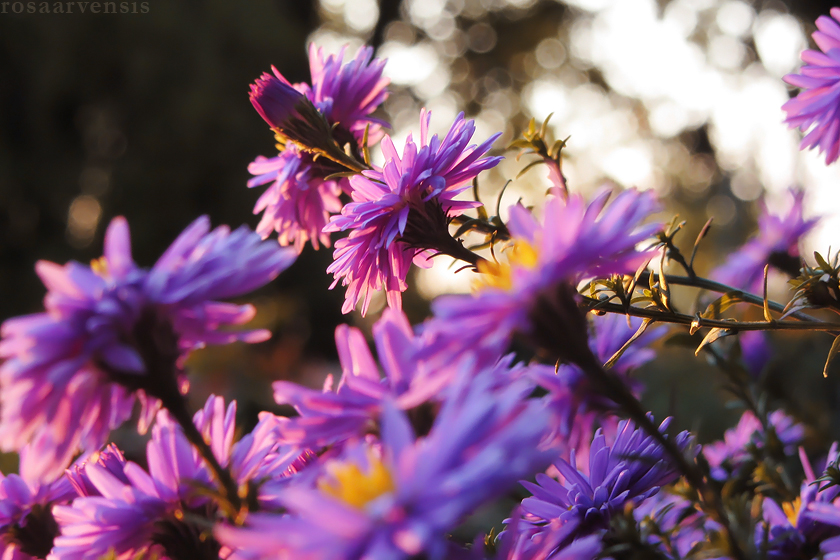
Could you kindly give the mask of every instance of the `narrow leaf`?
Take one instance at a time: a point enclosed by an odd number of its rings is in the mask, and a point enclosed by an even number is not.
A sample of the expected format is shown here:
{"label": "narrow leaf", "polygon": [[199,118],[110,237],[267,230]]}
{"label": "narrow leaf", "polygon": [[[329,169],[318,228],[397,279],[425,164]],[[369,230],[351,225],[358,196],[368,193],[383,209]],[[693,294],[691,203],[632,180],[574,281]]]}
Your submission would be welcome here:
{"label": "narrow leaf", "polygon": [[654,323],[654,320],[650,318],[646,318],[642,323],[637,330],[618,351],[616,351],[613,355],[604,365],[604,369],[610,369],[620,358],[633,342],[637,340],[647,329],[650,324]]}
{"label": "narrow leaf", "polygon": [[695,351],[696,357],[702,349],[704,347],[713,343],[719,339],[731,335],[736,334],[735,330],[724,328],[712,328],[700,344]]}
{"label": "narrow leaf", "polygon": [[734,290],[729,292],[728,292],[710,304],[700,316],[704,318],[715,319],[719,319],[721,314],[734,305],[745,301],[743,298],[743,292],[738,290]]}
{"label": "narrow leaf", "polygon": [[764,270],[763,287],[763,309],[764,317],[767,322],[773,322],[773,319],[769,309],[767,284],[768,280],[769,264],[765,266]]}
{"label": "narrow leaf", "polygon": [[825,378],[828,376],[828,369],[832,361],[840,349],[840,336],[837,336],[833,342],[833,343],[828,354],[823,373]]}

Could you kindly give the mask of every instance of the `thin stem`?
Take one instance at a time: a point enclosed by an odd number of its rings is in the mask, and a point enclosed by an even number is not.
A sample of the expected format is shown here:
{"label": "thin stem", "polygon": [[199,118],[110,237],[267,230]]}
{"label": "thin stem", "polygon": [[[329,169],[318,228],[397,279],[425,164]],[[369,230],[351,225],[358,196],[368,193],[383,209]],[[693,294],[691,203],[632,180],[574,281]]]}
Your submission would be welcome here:
{"label": "thin stem", "polygon": [[655,439],[674,461],[678,469],[693,488],[697,491],[702,503],[707,505],[709,514],[720,524],[727,539],[730,555],[739,560],[745,560],[745,555],[733,533],[727,513],[716,491],[710,487],[706,478],[696,462],[689,461],[673,440],[666,437],[648,416],[638,400],[618,377],[603,369],[599,361],[590,353],[591,358],[584,363],[577,363],[588,377],[596,389],[616,403],[622,411],[641,428]]}
{"label": "thin stem", "polygon": [[227,512],[234,516],[240,511],[242,504],[238,491],[238,487],[228,470],[221,466],[211,448],[193,422],[186,405],[185,398],[171,403],[164,403],[165,407],[181,427],[186,438],[205,461],[213,474],[218,485],[221,496],[230,506],[231,511]]}
{"label": "thin stem", "polygon": [[[708,279],[697,276],[693,278],[684,276],[666,275],[667,281],[671,284],[698,288],[720,293],[725,293],[736,291],[741,293],[740,298],[745,302],[759,307],[763,307],[763,297]],[[768,307],[772,310],[781,313],[785,311],[785,306],[777,302],[768,300]],[[807,321],[815,321],[816,319],[803,313],[794,313],[790,316]],[[654,274],[654,278],[658,280],[658,274]]]}
{"label": "thin stem", "polygon": [[754,331],[758,330],[771,331],[781,330],[804,331],[819,331],[840,332],[840,323],[824,322],[814,320],[806,321],[737,321],[709,319],[680,313],[634,307],[626,308],[622,305],[617,303],[608,303],[584,297],[582,304],[589,310],[595,310],[653,319],[658,322],[688,325],[694,325],[703,328],[714,328],[729,329],[737,331]]}

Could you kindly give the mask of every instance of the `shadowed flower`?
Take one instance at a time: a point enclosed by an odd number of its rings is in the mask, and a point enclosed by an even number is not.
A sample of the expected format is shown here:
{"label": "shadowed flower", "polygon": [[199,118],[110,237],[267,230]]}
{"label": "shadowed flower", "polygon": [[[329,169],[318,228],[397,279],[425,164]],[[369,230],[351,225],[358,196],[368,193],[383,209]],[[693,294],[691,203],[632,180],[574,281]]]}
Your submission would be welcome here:
{"label": "shadowed flower", "polygon": [[[802,483],[800,495],[791,502],[785,502],[780,505],[772,498],[765,498],[762,503],[763,523],[756,526],[756,543],[762,545],[766,535],[767,557],[771,560],[792,560],[815,556],[819,549],[824,553],[840,553],[840,505],[838,501],[840,490],[835,485],[824,489],[816,481],[815,472],[800,447],[800,456],[805,473],[805,479]],[[828,463],[836,462],[838,458],[836,442],[829,451]]]}
{"label": "shadowed flower", "polygon": [[640,225],[642,221],[659,208],[655,195],[649,191],[628,190],[621,193],[607,206],[610,191],[603,191],[589,205],[577,194],[566,201],[556,196],[547,197],[542,224],[522,205],[512,206],[508,225],[513,241],[507,252],[507,262],[499,263],[479,262],[479,270],[484,276],[475,294],[443,296],[433,302],[434,318],[425,325],[426,333],[436,342],[430,346],[446,361],[468,349],[496,356],[506,348],[517,333],[534,347],[550,354],[553,361],[558,358],[575,363],[578,354],[588,350],[585,318],[577,307],[575,286],[583,279],[613,274],[632,273],[654,255],[653,251],[638,251],[636,246],[650,237],[660,228],[659,224]]}
{"label": "shadowed flower", "polygon": [[791,277],[797,276],[801,265],[799,247],[802,237],[814,228],[819,219],[813,218],[806,220],[803,215],[803,207],[804,191],[790,189],[791,203],[786,215],[771,214],[762,200],[760,204],[760,213],[758,219],[759,232],[743,246],[729,257],[724,264],[713,271],[710,276],[717,281],[739,289],[743,289],[756,293],[763,293],[763,273],[765,266],[769,264]]}
{"label": "shadowed flower", "polygon": [[[326,56],[312,44],[309,53],[312,84],[291,84],[274,68],[274,75],[266,74],[252,86],[251,100],[257,110],[273,129],[282,130],[289,120],[306,118],[297,114],[295,107],[305,96],[333,128],[332,134],[341,145],[349,144],[354,153],[358,153],[364,138],[365,128],[369,126],[368,143],[379,139],[384,122],[369,115],[387,98],[387,78],[382,77],[384,61],[372,58],[373,48],[361,48],[354,58],[344,64],[345,48],[336,55]],[[318,160],[281,136],[278,156],[271,158],[260,156],[247,168],[255,177],[248,182],[248,188],[271,183],[255,205],[254,214],[264,212],[256,231],[265,239],[275,230],[281,245],[293,245],[299,254],[308,240],[316,250],[320,244],[330,246],[329,234],[322,231],[330,216],[341,210],[340,194],[343,186],[349,189],[346,179],[326,180],[327,176],[345,170],[323,157]]]}
{"label": "shadowed flower", "polygon": [[547,421],[544,408],[537,401],[524,399],[519,386],[498,387],[493,374],[476,377],[464,376],[448,396],[429,434],[423,438],[416,437],[405,414],[388,401],[383,409],[380,444],[363,443],[345,448],[341,456],[328,461],[315,484],[290,486],[281,497],[289,515],[253,515],[246,519],[246,528],[222,527],[216,530],[220,540],[250,557],[311,559],[410,558],[425,552],[429,558],[441,558],[448,545],[445,536],[472,510],[547,464],[549,454],[538,447]]}
{"label": "shadowed flower", "polygon": [[463,250],[462,246],[449,235],[447,220],[481,204],[476,202],[455,199],[480,172],[493,167],[500,161],[501,157],[483,157],[500,134],[495,135],[478,146],[469,144],[475,131],[475,123],[460,114],[444,138],[427,135],[431,114],[424,109],[421,114],[419,147],[409,135],[401,158],[389,137],[384,138],[381,145],[386,162],[382,170],[367,171],[351,178],[353,202],[344,207],[340,216],[334,216],[324,231],[350,231],[349,236],[336,242],[334,261],[327,270],[335,276],[334,287],[340,282],[347,287],[346,298],[342,311],[349,314],[361,300],[363,316],[367,311],[373,292],[385,288],[389,306],[399,309],[401,305],[401,293],[407,288],[406,279],[412,261],[423,266],[428,256],[427,250],[449,254]]}
{"label": "shadowed flower", "polygon": [[51,484],[42,484],[28,476],[23,461],[28,453],[28,448],[21,452],[21,475],[11,474],[5,476],[0,472],[0,554],[4,560],[29,560],[39,558],[44,559],[52,548],[54,539],[58,533],[58,527],[52,513],[53,505],[66,503],[77,495],[67,479],[61,478]]}
{"label": "shadowed flower", "polygon": [[840,154],[840,93],[837,88],[840,81],[840,14],[840,8],[835,7],[830,10],[831,17],[821,15],[816,21],[817,31],[812,34],[813,39],[822,52],[808,49],[802,52],[801,57],[804,64],[798,74],[789,74],[784,77],[784,81],[791,85],[803,89],[797,97],[786,102],[781,108],[787,113],[786,123],[792,128],[796,127],[806,134],[801,142],[800,149],[819,147],[820,153],[825,153],[827,165],[833,163]]}
{"label": "shadowed flower", "polygon": [[9,319],[3,323],[0,356],[6,359],[0,371],[0,446],[7,451],[20,449],[31,441],[34,450],[28,465],[35,475],[47,479],[58,477],[78,450],[95,451],[104,444],[111,430],[130,417],[136,395],[144,406],[140,421],[141,432],[146,429],[161,401],[180,401],[182,376],[179,363],[189,350],[209,344],[226,344],[234,341],[259,342],[270,336],[266,330],[232,331],[223,328],[248,322],[256,312],[252,306],[223,303],[215,300],[239,296],[267,283],[294,261],[295,252],[264,243],[245,227],[232,232],[226,226],[210,231],[208,218],[202,216],[187,228],[151,269],[141,269],[132,261],[127,221],[115,217],[106,234],[104,256],[88,267],[74,261],[62,266],[41,260],[35,268],[48,290],[43,313]]}
{"label": "shadowed flower", "polygon": [[[600,429],[596,434],[589,451],[588,469],[581,471],[576,465],[575,452],[571,453],[569,461],[561,459],[554,464],[561,477],[560,482],[544,474],[537,474],[536,483],[522,482],[534,496],[522,500],[523,518],[533,526],[531,537],[547,531],[560,530],[568,522],[578,523],[575,530],[560,547],[566,546],[573,539],[609,529],[612,517],[623,512],[627,504],[638,505],[658,492],[660,487],[676,480],[679,474],[671,459],[653,437],[637,430],[631,421],[621,421],[613,445],[609,447]],[[681,432],[674,441],[681,451],[686,451],[693,442],[688,432]],[[659,429],[664,434],[671,420],[666,420]],[[524,531],[523,539],[530,534]]]}
{"label": "shadowed flower", "polygon": [[285,421],[281,429],[284,440],[305,447],[321,447],[360,437],[369,431],[378,432],[378,418],[385,401],[390,400],[399,408],[408,412],[414,428],[421,436],[428,430],[434,417],[433,401],[438,399],[443,388],[448,385],[457,371],[455,367],[430,369],[416,356],[422,341],[416,338],[405,315],[400,311],[387,309],[373,328],[374,340],[384,373],[383,377],[362,333],[357,329],[342,324],[336,329],[335,338],[343,373],[336,391],[332,391],[333,378],[329,376],[322,392],[287,381],[274,382],[275,400],[280,404],[292,404],[300,415]]}
{"label": "shadowed flower", "polygon": [[768,442],[768,437],[761,423],[751,411],[745,411],[736,427],[725,432],[724,440],[704,445],[703,453],[712,468],[713,477],[726,481],[731,471],[736,469],[751,459],[753,449],[761,449],[766,445],[781,446],[780,452],[787,456],[793,455],[797,446],[804,440],[804,427],[780,410],[769,413],[767,420],[773,429],[773,441]]}
{"label": "shadowed flower", "polygon": [[[133,462],[88,462],[76,472],[76,481],[82,481],[88,491],[69,505],[56,507],[54,512],[62,533],[56,539],[50,560],[80,560],[84,558],[101,558],[111,550],[117,558],[133,558],[146,553],[154,553],[171,560],[189,558],[197,560],[218,560],[222,547],[212,536],[208,528],[215,518],[216,504],[197,489],[201,487],[212,488],[212,476],[208,467],[186,439],[179,425],[173,422],[165,411],[161,411],[147,447],[148,473]],[[296,472],[299,455],[278,444],[273,422],[261,421],[252,434],[233,444],[235,402],[225,408],[223,398],[211,396],[203,409],[194,415],[194,423],[209,443],[218,462],[230,468],[239,485],[269,477],[276,483]],[[267,431],[273,435],[265,439]]]}

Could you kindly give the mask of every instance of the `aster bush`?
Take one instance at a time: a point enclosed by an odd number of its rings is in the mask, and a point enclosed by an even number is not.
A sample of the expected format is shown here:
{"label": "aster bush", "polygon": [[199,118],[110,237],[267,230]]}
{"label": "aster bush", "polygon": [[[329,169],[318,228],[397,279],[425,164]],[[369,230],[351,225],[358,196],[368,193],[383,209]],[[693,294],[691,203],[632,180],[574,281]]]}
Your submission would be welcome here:
{"label": "aster bush", "polygon": [[[608,185],[595,193],[577,192],[562,171],[563,149],[573,149],[574,140],[552,141],[535,120],[510,147],[538,158],[522,166],[547,165],[550,187],[537,205],[502,205],[503,188],[492,217],[478,198],[484,181],[504,157],[498,134],[476,138],[476,123],[461,112],[443,135],[432,133],[430,111],[421,111],[418,130],[398,149],[376,110],[388,96],[385,63],[369,48],[329,55],[310,47],[311,83],[292,84],[275,69],[251,85],[251,103],[273,131],[279,154],[252,162],[250,187],[269,184],[254,210],[263,213],[258,229],[211,227],[205,216],[191,224],[148,269],[133,261],[127,220],[117,217],[106,230],[104,256],[88,264],[38,262],[35,270],[47,289],[43,312],[5,319],[0,332],[0,448],[20,455],[20,473],[0,477],[0,543],[4,559],[111,560],[322,559],[538,560],[657,559],[806,560],[840,555],[840,463],[836,444],[825,450],[809,444],[819,426],[769,390],[764,373],[775,341],[795,330],[836,336],[823,373],[840,349],[840,323],[824,312],[840,312],[840,256],[830,253],[803,260],[802,239],[818,222],[803,207],[807,190],[792,190],[790,210],[776,215],[760,204],[759,233],[705,275],[695,264],[708,224],[687,253],[678,218],[668,222],[656,192]],[[270,332],[240,328],[255,316],[255,306],[237,300],[284,274],[308,244],[315,250],[335,246],[327,272],[347,290],[342,311],[352,321],[334,332],[339,363],[318,389],[279,377],[272,386],[277,409],[259,412],[256,423],[237,423],[237,403],[212,395],[195,414],[189,410],[189,357],[206,345],[265,342]],[[693,431],[672,429],[681,419],[655,416],[642,401],[646,385],[634,374],[669,344],[688,344],[720,371],[717,380],[742,417],[719,441],[703,443]],[[815,39],[824,53],[806,50],[802,72],[785,79],[806,91],[785,105],[789,124],[810,130],[802,146],[821,146],[830,162],[837,158],[837,99],[831,81],[840,49],[836,9],[818,21]],[[402,309],[402,294],[412,288],[412,265],[427,266],[439,254],[459,262],[474,281],[472,294],[445,294],[432,302],[430,317],[413,325]],[[144,455],[129,458],[111,439],[111,433],[128,421],[148,436]],[[769,299],[770,272],[787,276],[793,291],[786,305]],[[690,306],[675,288],[697,292]],[[369,157],[378,142],[379,160]]]}

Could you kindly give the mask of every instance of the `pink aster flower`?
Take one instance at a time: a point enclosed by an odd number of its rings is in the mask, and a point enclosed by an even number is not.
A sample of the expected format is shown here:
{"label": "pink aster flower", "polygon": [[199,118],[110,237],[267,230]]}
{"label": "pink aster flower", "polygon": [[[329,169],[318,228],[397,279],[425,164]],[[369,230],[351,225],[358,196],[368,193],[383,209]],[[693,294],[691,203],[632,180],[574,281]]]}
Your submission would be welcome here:
{"label": "pink aster flower", "polygon": [[28,466],[35,476],[51,479],[61,475],[78,450],[96,451],[104,444],[110,431],[130,417],[136,396],[144,406],[139,426],[144,432],[163,400],[166,406],[180,400],[181,362],[190,350],[209,344],[224,344],[239,340],[255,343],[269,337],[267,330],[233,331],[224,328],[249,322],[255,311],[252,306],[223,303],[217,300],[239,296],[266,284],[295,260],[294,251],[261,242],[258,236],[244,227],[232,232],[226,226],[210,231],[209,220],[203,216],[187,228],[150,270],[138,267],[132,260],[127,221],[117,217],[107,229],[104,256],[89,267],[73,261],[63,266],[42,261],[35,268],[48,290],[45,300],[46,312],[9,319],[3,323],[0,356],[6,359],[0,370],[0,447],[11,452],[31,443],[33,450]]}
{"label": "pink aster flower", "polygon": [[43,484],[31,477],[24,466],[29,450],[24,448],[21,453],[21,475],[14,474],[4,475],[0,472],[0,555],[5,560],[33,560],[39,558],[45,558],[52,548],[54,539],[58,533],[58,527],[52,513],[53,505],[68,503],[75,495],[74,489],[65,477],[48,484]]}
{"label": "pink aster flower", "polygon": [[417,437],[405,413],[388,401],[384,404],[379,442],[368,440],[346,448],[339,455],[318,465],[319,476],[310,483],[291,485],[281,497],[287,515],[257,514],[248,516],[244,527],[218,526],[216,536],[231,548],[239,548],[243,557],[352,560],[361,558],[406,559],[426,553],[429,558],[443,558],[448,546],[446,535],[480,504],[510,488],[516,480],[530,476],[548,463],[553,452],[540,447],[547,419],[544,407],[537,400],[524,398],[522,383],[499,386],[492,372],[478,377],[464,376],[448,395],[427,437]]}
{"label": "pink aster flower", "polygon": [[[182,558],[208,559],[230,554],[211,536],[209,528],[215,519],[217,504],[198,488],[212,486],[210,469],[187,440],[181,428],[162,410],[147,446],[148,472],[134,463],[112,457],[86,463],[74,472],[75,485],[86,490],[70,504],[53,508],[60,532],[49,560],[77,560],[102,557],[112,551],[116,558],[134,558],[149,552],[170,560]],[[264,417],[252,433],[234,444],[236,402],[226,405],[221,397],[211,396],[203,409],[195,414],[193,422],[208,442],[218,462],[229,469],[239,485],[258,484],[258,504],[271,504],[277,491],[276,485],[281,484],[301,468],[300,453],[279,443],[274,420]],[[263,488],[269,489],[269,496],[264,495]]]}
{"label": "pink aster flower", "polygon": [[[345,48],[336,55],[325,56],[323,51],[311,44],[309,53],[312,84],[291,84],[274,68],[273,74],[265,74],[252,86],[251,100],[255,108],[272,128],[282,130],[290,119],[305,120],[296,108],[303,98],[308,99],[333,128],[333,134],[340,144],[348,143],[354,151],[359,152],[366,127],[370,126],[368,141],[372,142],[380,138],[383,121],[370,116],[387,97],[388,78],[381,77],[385,61],[372,59],[373,49],[368,47],[361,48],[354,58],[344,64]],[[271,184],[255,205],[254,214],[264,212],[257,231],[264,239],[276,230],[281,245],[293,245],[299,254],[308,240],[316,250],[322,245],[330,246],[329,234],[322,232],[331,215],[341,211],[341,186],[347,187],[347,180],[325,180],[327,176],[343,169],[322,158],[318,161],[292,143],[287,143],[278,156],[271,158],[260,156],[247,168],[255,177],[248,182],[248,187]]]}
{"label": "pink aster flower", "polygon": [[347,287],[346,298],[342,311],[349,314],[361,300],[363,316],[367,311],[373,292],[385,288],[389,306],[399,309],[401,305],[401,293],[407,288],[406,279],[412,261],[423,266],[427,258],[426,251],[457,251],[462,248],[448,233],[448,219],[480,204],[476,202],[455,199],[479,173],[496,165],[501,157],[484,157],[499,133],[477,146],[469,144],[475,131],[475,124],[460,114],[442,140],[436,135],[429,137],[428,130],[431,114],[424,109],[421,115],[420,141],[418,146],[409,135],[401,157],[388,136],[381,143],[386,162],[382,170],[369,171],[351,178],[353,202],[346,205],[339,216],[334,217],[324,231],[349,231],[350,235],[336,243],[333,263],[326,269],[335,276],[334,287],[340,282]]}
{"label": "pink aster flower", "polygon": [[475,294],[444,296],[433,302],[434,318],[425,325],[425,333],[435,341],[430,347],[445,362],[467,350],[497,355],[505,350],[515,334],[521,335],[533,346],[574,363],[583,351],[589,356],[586,319],[577,308],[575,286],[584,279],[613,274],[631,274],[654,254],[651,250],[637,250],[637,245],[651,237],[662,226],[641,223],[660,207],[655,195],[649,191],[628,190],[621,193],[608,205],[609,191],[602,192],[588,205],[581,196],[572,196],[566,201],[553,195],[547,198],[542,223],[522,205],[512,206],[508,225],[512,238],[506,261],[500,264],[479,262],[479,271],[484,272],[484,280]]}
{"label": "pink aster flower", "polygon": [[803,89],[797,97],[786,102],[781,108],[787,113],[786,123],[792,128],[796,127],[807,133],[801,142],[800,149],[819,147],[820,153],[825,153],[827,164],[834,163],[840,153],[840,81],[840,9],[836,7],[830,10],[831,17],[821,15],[816,21],[817,31],[811,35],[822,52],[808,49],[802,52],[801,57],[805,65],[801,67],[799,74],[789,74],[784,77],[784,81],[791,85]]}

